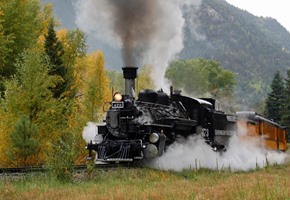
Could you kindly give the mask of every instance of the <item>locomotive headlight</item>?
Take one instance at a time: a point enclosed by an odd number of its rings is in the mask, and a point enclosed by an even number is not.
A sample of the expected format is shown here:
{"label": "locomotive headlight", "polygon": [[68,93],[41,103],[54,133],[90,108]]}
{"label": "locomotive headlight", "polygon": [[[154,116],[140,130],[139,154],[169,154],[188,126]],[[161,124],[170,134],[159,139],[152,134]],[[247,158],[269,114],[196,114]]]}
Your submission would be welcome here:
{"label": "locomotive headlight", "polygon": [[122,95],[120,94],[122,93],[116,92],[113,97],[113,100],[118,102],[122,100]]}
{"label": "locomotive headlight", "polygon": [[153,144],[148,144],[146,148],[146,149],[143,150],[145,157],[150,159],[152,158],[156,158],[158,155],[158,148]]}
{"label": "locomotive headlight", "polygon": [[159,139],[159,135],[156,133],[152,133],[151,135],[150,133],[149,140],[151,143],[156,143]]}

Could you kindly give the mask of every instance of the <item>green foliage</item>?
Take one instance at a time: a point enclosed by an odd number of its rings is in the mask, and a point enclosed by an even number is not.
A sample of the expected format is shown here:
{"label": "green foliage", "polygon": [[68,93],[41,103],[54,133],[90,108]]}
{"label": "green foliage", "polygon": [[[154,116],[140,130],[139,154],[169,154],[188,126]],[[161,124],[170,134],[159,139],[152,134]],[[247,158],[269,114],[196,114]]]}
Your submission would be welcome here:
{"label": "green foliage", "polygon": [[285,86],[285,97],[284,106],[282,110],[282,116],[281,118],[282,124],[286,126],[288,137],[290,140],[290,70],[287,71],[287,76]]}
{"label": "green foliage", "polygon": [[22,115],[16,123],[14,129],[10,135],[11,139],[11,148],[8,149],[11,159],[17,162],[17,166],[28,166],[29,164],[29,157],[30,157],[37,154],[39,149],[39,145],[37,140],[35,136],[37,135],[38,131],[37,126],[31,122],[28,116],[26,115]]}
{"label": "green foliage", "polygon": [[74,146],[75,142],[73,134],[69,133],[63,133],[62,136],[52,143],[51,142],[52,147],[51,151],[46,154],[48,154],[47,156],[46,167],[50,172],[52,176],[53,177],[60,181],[70,181],[72,177],[74,170],[74,165],[75,153]]}
{"label": "green foliage", "polygon": [[233,94],[233,90],[236,83],[234,73],[228,70],[223,69],[220,65],[221,64],[213,61],[209,61],[209,62],[206,66],[208,71],[209,71],[208,77],[209,83],[209,91],[213,97],[218,98],[224,96],[231,97],[235,96]]}
{"label": "green foliage", "polygon": [[49,25],[48,32],[45,38],[45,51],[48,56],[51,63],[54,67],[55,68],[51,69],[51,74],[65,75],[64,74],[62,69],[63,61],[61,57],[63,54],[64,53],[62,44],[59,42],[54,29],[54,22],[52,19]]}
{"label": "green foliage", "polygon": [[68,65],[73,65],[75,62],[76,58],[81,58],[85,56],[86,54],[87,47],[86,42],[86,38],[84,34],[80,29],[75,29],[77,30],[69,30],[66,35],[65,38],[61,39],[64,44],[64,53],[63,58],[65,65],[70,66]]}
{"label": "green foliage", "polygon": [[25,113],[29,115],[30,119],[39,119],[39,112],[49,108],[49,104],[53,102],[51,98],[52,94],[48,88],[51,87],[58,82],[57,77],[49,76],[48,73],[49,66],[45,59],[46,59],[41,53],[36,53],[32,50],[29,50],[25,53],[21,55],[23,60],[19,60],[16,65],[17,70],[17,74],[11,80],[7,80],[6,85],[5,100],[8,111],[16,114],[17,115],[20,113]]}
{"label": "green foliage", "polygon": [[11,44],[12,40],[10,36],[5,35],[4,31],[5,31],[2,24],[3,22],[3,13],[1,11],[1,7],[0,10],[0,73],[2,74],[5,66],[8,62],[7,58],[9,54],[12,50],[7,47]]}
{"label": "green foliage", "polygon": [[6,62],[4,66],[1,66],[1,76],[5,77],[9,77],[15,73],[16,69],[14,65],[15,61],[24,50],[36,44],[37,39],[38,35],[42,28],[41,23],[39,16],[41,7],[39,0],[14,0],[12,1],[0,0],[1,8],[3,14],[1,21],[4,33],[5,38],[9,39],[9,43],[5,45],[8,50],[5,54]]}
{"label": "green foliage", "polygon": [[61,43],[58,39],[56,35],[56,33],[54,29],[54,23],[52,19],[49,25],[48,33],[45,38],[45,53],[47,54],[52,67],[49,72],[50,75],[56,75],[62,78],[62,81],[58,83],[55,87],[51,88],[54,94],[54,97],[57,98],[61,97],[61,96],[68,88],[68,79],[67,70],[65,66],[64,65],[62,57],[63,53],[64,53],[62,44]]}
{"label": "green foliage", "polygon": [[[172,82],[173,86],[179,89],[183,89],[185,93],[193,96],[200,97],[212,97],[217,99],[221,101],[223,107],[231,109],[230,107],[234,105],[233,99],[234,101],[233,89],[235,85],[235,75],[231,72],[222,68],[218,62],[199,58],[200,59],[183,60],[179,60],[172,63],[167,70],[165,76]],[[232,102],[232,105],[228,106],[228,102]]]}
{"label": "green foliage", "polygon": [[267,118],[272,119],[276,122],[281,123],[281,119],[282,113],[284,109],[285,95],[285,93],[284,82],[278,70],[275,74],[271,84],[271,91],[268,95],[267,99],[266,100],[265,114]]}
{"label": "green foliage", "polygon": [[76,30],[64,31],[65,35],[61,36],[62,31],[59,31],[60,39],[64,47],[64,52],[63,56],[62,56],[65,68],[67,72],[65,79],[66,81],[67,79],[66,90],[67,94],[63,94],[66,96],[70,98],[68,99],[73,99],[75,96],[77,92],[77,87],[75,78],[74,73],[74,68],[77,60],[86,56],[86,52],[87,48],[86,45],[86,41],[84,33],[81,30],[77,29]]}
{"label": "green foliage", "polygon": [[10,132],[11,126],[14,127],[16,122],[20,116],[24,115],[29,117],[31,123],[38,127],[38,131],[34,138],[38,141],[40,147],[39,154],[35,156],[29,163],[32,165],[36,165],[44,162],[44,152],[49,150],[47,144],[48,141],[53,141],[58,135],[58,133],[66,128],[67,124],[65,119],[67,118],[64,108],[65,104],[60,100],[54,99],[51,91],[49,88],[53,87],[58,80],[57,77],[51,76],[48,74],[49,66],[46,57],[39,53],[33,50],[29,50],[22,55],[22,59],[18,61],[16,66],[17,72],[13,79],[5,81],[6,92],[4,98],[1,102],[1,112],[6,116],[2,122],[2,127],[5,132]]}
{"label": "green foliage", "polygon": [[120,72],[112,70],[108,70],[106,71],[108,78],[109,76],[110,84],[109,82],[109,87],[113,89],[114,92],[118,92],[117,91],[122,93],[123,95],[125,92],[125,87],[124,89],[125,81],[123,77],[123,73],[119,71]]}

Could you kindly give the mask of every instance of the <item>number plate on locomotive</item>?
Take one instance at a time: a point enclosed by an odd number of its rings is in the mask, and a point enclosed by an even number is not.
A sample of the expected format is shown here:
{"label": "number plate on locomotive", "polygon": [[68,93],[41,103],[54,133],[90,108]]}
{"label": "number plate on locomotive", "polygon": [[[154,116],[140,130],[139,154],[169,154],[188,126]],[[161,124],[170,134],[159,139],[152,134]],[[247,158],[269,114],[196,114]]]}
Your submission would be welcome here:
{"label": "number plate on locomotive", "polygon": [[112,108],[124,108],[124,102],[112,102]]}

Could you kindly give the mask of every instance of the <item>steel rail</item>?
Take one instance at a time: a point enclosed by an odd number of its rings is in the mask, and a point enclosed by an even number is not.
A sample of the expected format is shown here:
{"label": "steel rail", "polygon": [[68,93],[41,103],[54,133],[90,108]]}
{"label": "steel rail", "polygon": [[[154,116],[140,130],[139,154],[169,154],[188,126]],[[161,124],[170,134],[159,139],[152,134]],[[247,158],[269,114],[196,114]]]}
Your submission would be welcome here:
{"label": "steel rail", "polygon": [[[36,167],[23,167],[5,168],[0,168],[0,175],[7,174],[28,174],[26,173],[48,172],[49,170],[49,169],[43,166],[40,166]],[[93,168],[96,169],[101,169],[120,168],[132,168],[137,167],[139,166],[132,163],[103,163],[101,164],[95,164]],[[75,171],[80,171],[87,170],[89,166],[85,165],[75,165],[73,166]]]}

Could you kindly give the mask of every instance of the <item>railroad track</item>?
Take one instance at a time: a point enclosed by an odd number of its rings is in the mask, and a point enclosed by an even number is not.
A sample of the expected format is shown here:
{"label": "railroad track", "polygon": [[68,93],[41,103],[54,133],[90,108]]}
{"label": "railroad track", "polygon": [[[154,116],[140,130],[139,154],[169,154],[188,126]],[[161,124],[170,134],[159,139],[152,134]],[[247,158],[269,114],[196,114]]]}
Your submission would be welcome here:
{"label": "railroad track", "polygon": [[41,167],[20,167],[16,168],[0,168],[0,174],[9,174],[20,173],[18,174],[23,173],[38,172],[44,172],[45,170],[45,168]]}
{"label": "railroad track", "polygon": [[[36,173],[38,172],[43,173],[48,171],[50,170],[42,166],[39,167],[27,167],[9,168],[0,168],[0,176],[3,175],[7,175],[11,174],[12,175],[14,174],[19,175],[23,174]],[[118,163],[114,164],[110,164],[104,163],[106,164],[100,164],[94,165],[94,169],[105,169],[122,168],[126,168],[137,167],[136,165],[128,164],[123,164]],[[74,168],[75,171],[78,172],[84,171],[88,169],[87,165],[75,165]]]}

